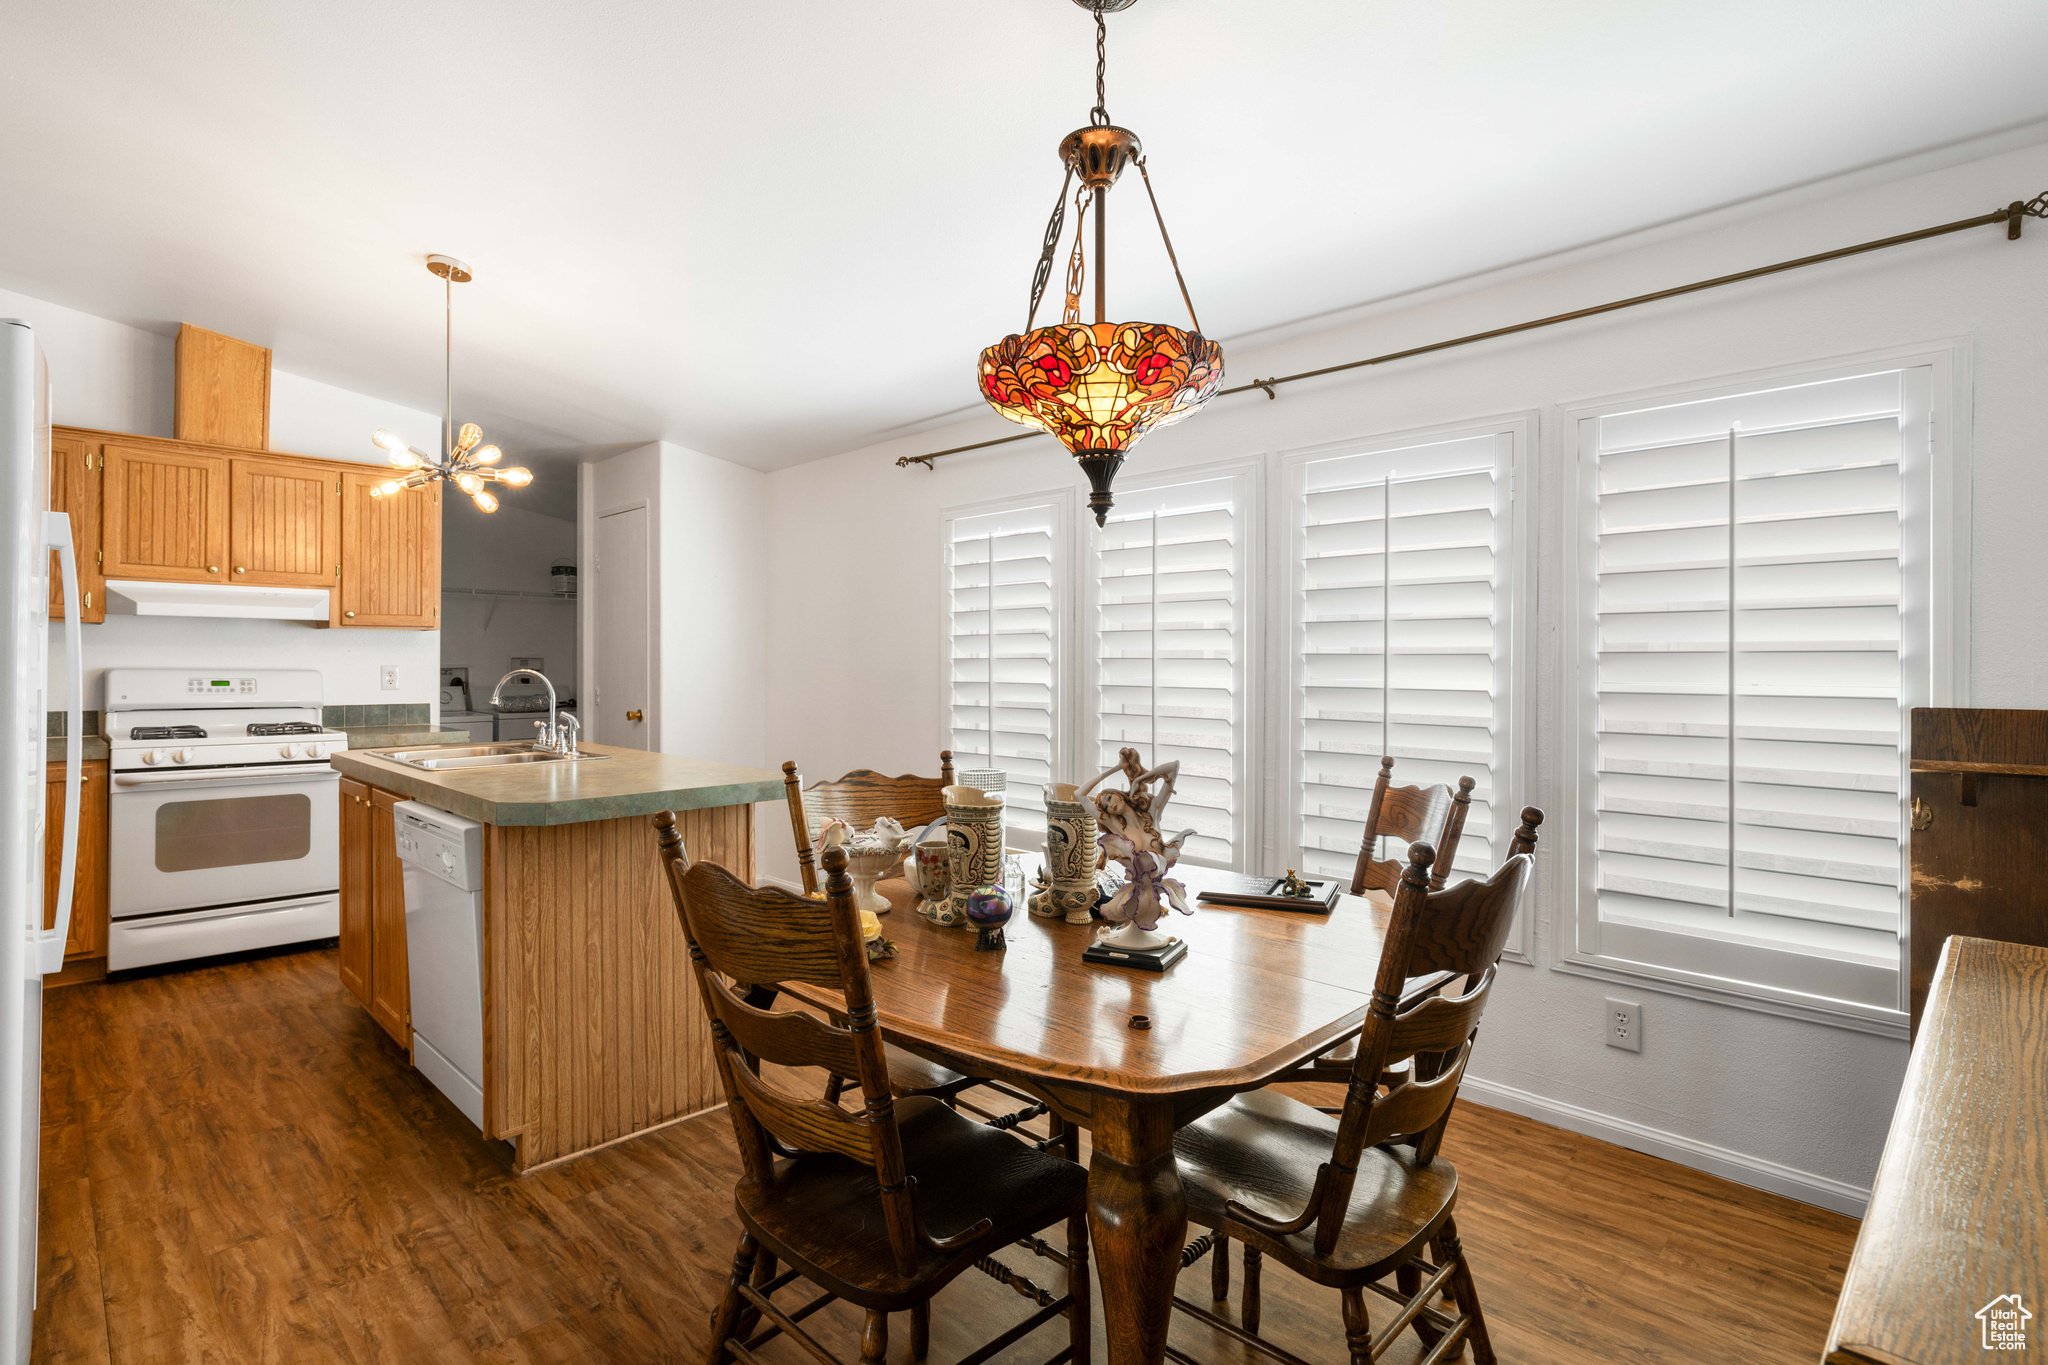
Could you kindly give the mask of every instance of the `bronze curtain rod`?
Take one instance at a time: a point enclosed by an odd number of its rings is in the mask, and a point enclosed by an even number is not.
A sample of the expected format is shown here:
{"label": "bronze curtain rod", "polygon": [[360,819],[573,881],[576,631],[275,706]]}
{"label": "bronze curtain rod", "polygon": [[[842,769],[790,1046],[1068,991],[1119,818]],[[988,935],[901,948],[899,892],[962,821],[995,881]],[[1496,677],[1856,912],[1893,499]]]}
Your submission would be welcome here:
{"label": "bronze curtain rod", "polygon": [[[1598,315],[1851,256],[1984,226],[2005,225],[2009,241],[2019,239],[2024,216],[2048,217],[2048,191],[2028,201],[2015,200],[2005,208],[1979,216],[1559,314],[1357,360],[1266,379],[1257,379],[1219,391],[1216,398],[1260,389],[1272,400],[1278,385],[1412,357]],[[899,457],[895,463],[900,468],[917,462],[932,470],[935,459],[1047,435],[1039,430],[1021,433],[922,455]]]}

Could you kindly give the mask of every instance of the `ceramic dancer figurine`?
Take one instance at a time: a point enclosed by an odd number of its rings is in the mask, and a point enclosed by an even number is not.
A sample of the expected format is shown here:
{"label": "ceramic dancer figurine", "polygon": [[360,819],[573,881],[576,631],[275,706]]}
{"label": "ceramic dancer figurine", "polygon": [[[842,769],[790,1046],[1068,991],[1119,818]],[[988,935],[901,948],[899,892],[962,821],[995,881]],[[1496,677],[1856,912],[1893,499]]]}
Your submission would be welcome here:
{"label": "ceramic dancer figurine", "polygon": [[1105,771],[1080,791],[1085,795],[1106,779],[1120,773],[1126,778],[1126,790],[1110,789],[1095,797],[1101,849],[1107,858],[1125,866],[1125,882],[1100,910],[1104,918],[1121,925],[1099,941],[1126,949],[1157,949],[1171,942],[1171,936],[1157,932],[1158,922],[1168,907],[1192,915],[1183,884],[1167,875],[1179,858],[1183,842],[1194,830],[1184,830],[1169,839],[1160,834],[1159,823],[1170,800],[1178,774],[1178,760],[1147,769],[1135,748],[1122,748],[1118,765]]}

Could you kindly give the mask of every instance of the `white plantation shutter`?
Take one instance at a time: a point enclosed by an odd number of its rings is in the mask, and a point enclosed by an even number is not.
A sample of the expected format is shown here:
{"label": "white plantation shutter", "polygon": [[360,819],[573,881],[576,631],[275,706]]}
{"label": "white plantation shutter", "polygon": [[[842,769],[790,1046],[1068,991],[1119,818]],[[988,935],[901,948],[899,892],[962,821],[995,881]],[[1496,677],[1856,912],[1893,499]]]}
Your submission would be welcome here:
{"label": "white plantation shutter", "polygon": [[[1598,418],[1596,446],[1594,836],[1598,920],[1626,953],[1669,960],[1674,936],[1827,957],[1882,973],[1896,969],[1901,904],[1902,720],[1925,671],[1926,637],[1925,590],[1913,588],[1902,529],[1909,441],[1926,448],[1925,416],[1913,421],[1912,371],[1891,371]],[[1883,983],[1863,986],[1882,1004]]]}
{"label": "white plantation shutter", "polygon": [[1305,462],[1296,476],[1294,621],[1299,731],[1297,812],[1300,862],[1309,873],[1350,878],[1382,755],[1395,757],[1394,782],[1405,786],[1475,780],[1472,804],[1454,869],[1457,876],[1490,874],[1503,828],[1511,834],[1515,821],[1495,811],[1505,756],[1508,604],[1503,543],[1512,434],[1504,432]]}
{"label": "white plantation shutter", "polygon": [[1051,502],[950,519],[947,524],[949,735],[956,768],[992,767],[1004,770],[1012,830],[1043,829],[1045,785],[1052,780],[1058,700],[1060,542],[1067,510]]}
{"label": "white plantation shutter", "polygon": [[1159,488],[1119,490],[1116,509],[1094,538],[1092,586],[1096,643],[1092,677],[1095,709],[1092,766],[1081,782],[1115,764],[1122,746],[1136,748],[1148,766],[1178,759],[1181,767],[1165,823],[1174,831],[1193,828],[1181,855],[1191,862],[1236,867],[1243,842],[1242,781],[1243,743],[1245,478],[1234,475]]}

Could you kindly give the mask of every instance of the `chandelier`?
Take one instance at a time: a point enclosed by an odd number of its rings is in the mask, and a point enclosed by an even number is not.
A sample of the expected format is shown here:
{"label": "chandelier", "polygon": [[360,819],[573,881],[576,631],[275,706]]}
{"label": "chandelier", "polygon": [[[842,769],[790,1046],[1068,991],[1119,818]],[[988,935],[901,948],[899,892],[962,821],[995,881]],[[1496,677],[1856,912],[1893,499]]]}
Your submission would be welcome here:
{"label": "chandelier", "polygon": [[[1134,133],[1110,122],[1105,101],[1106,13],[1128,8],[1136,0],[1074,0],[1096,16],[1096,99],[1088,125],[1066,136],[1058,150],[1066,171],[1032,280],[1026,328],[983,350],[979,363],[979,388],[990,405],[1007,419],[1055,435],[1079,461],[1091,485],[1089,504],[1101,526],[1113,504],[1112,483],[1129,449],[1148,432],[1186,418],[1216,392],[1224,375],[1221,346],[1202,335],[1151,185],[1141,144]],[[1109,321],[1106,291],[1106,209],[1108,192],[1128,164],[1137,166],[1193,327],[1190,331],[1162,323]],[[1081,183],[1073,198],[1076,220],[1066,277],[1065,306],[1060,323],[1033,329],[1063,228],[1068,191],[1078,176]],[[1081,297],[1088,270],[1082,238],[1093,210],[1094,322],[1081,322]]]}
{"label": "chandelier", "polygon": [[503,453],[496,444],[482,445],[482,430],[476,423],[465,423],[457,434],[452,421],[452,284],[470,282],[474,273],[465,263],[445,255],[429,255],[426,268],[444,281],[445,338],[444,343],[444,443],[439,458],[415,449],[395,433],[381,428],[372,435],[373,443],[387,452],[390,464],[406,474],[371,488],[370,497],[382,498],[437,481],[451,482],[485,513],[496,512],[500,502],[486,485],[498,481],[512,488],[524,488],[533,481],[530,471],[522,467],[495,469]]}

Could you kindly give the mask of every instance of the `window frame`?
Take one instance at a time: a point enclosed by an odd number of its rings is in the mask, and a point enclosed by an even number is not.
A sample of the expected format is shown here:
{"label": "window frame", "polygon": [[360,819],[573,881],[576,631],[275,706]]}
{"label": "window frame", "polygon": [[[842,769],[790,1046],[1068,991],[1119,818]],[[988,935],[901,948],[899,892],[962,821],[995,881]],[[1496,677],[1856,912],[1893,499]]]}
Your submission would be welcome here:
{"label": "window frame", "polygon": [[[1905,1037],[1911,917],[1901,912],[1893,1007],[1818,995],[1770,980],[1747,979],[1753,964],[1815,955],[1786,950],[1720,944],[1654,962],[1604,951],[1597,899],[1597,822],[1589,806],[1597,794],[1597,677],[1591,663],[1597,646],[1597,430],[1600,417],[1647,407],[1702,401],[1886,370],[1928,370],[1923,394],[1907,381],[1908,420],[1926,422],[1926,449],[1901,451],[1902,597],[1924,586],[1927,631],[1901,640],[1902,659],[1915,644],[1927,649],[1927,694],[1908,705],[1965,706],[1969,639],[1969,351],[1965,338],[1770,367],[1708,380],[1619,393],[1562,405],[1550,466],[1560,471],[1554,517],[1561,531],[1560,644],[1553,673],[1562,683],[1560,762],[1556,765],[1558,829],[1554,904],[1560,907],[1550,931],[1561,949],[1551,969],[1887,1036]],[[1901,806],[1909,799],[1907,734],[1901,733]],[[1900,844],[1902,894],[1910,884],[1908,840]],[[1910,564],[1915,556],[1925,560],[1925,576],[1915,576]],[[1911,411],[1917,397],[1925,411]]]}
{"label": "window frame", "polygon": [[[1266,652],[1261,596],[1267,575],[1264,560],[1265,528],[1264,457],[1251,456],[1153,470],[1119,480],[1118,494],[1149,492],[1181,485],[1234,480],[1240,503],[1233,517],[1240,537],[1238,598],[1240,707],[1237,773],[1233,783],[1237,812],[1232,871],[1264,865],[1267,841],[1264,783],[1259,778],[1265,754],[1265,737],[1258,722],[1265,694]],[[1084,766],[1099,749],[1098,717],[1099,660],[1092,644],[1100,612],[1099,586],[1093,567],[1099,529],[1087,508],[1077,506],[1074,523],[1080,532],[1073,539],[1077,608],[1074,669],[1077,689],[1069,729],[1076,781],[1084,783],[1102,770]],[[1190,865],[1211,866],[1190,856]]]}
{"label": "window frame", "polygon": [[[1278,624],[1271,642],[1272,695],[1286,700],[1272,709],[1265,737],[1268,753],[1285,754],[1284,789],[1270,794],[1271,821],[1266,844],[1267,859],[1292,859],[1301,820],[1302,756],[1297,736],[1302,719],[1295,710],[1303,683],[1303,665],[1296,646],[1302,624],[1296,610],[1301,599],[1303,530],[1298,515],[1306,467],[1328,459],[1375,454],[1466,439],[1492,437],[1506,445],[1497,467],[1504,498],[1495,550],[1502,621],[1496,636],[1502,653],[1494,672],[1505,694],[1500,709],[1499,763],[1494,776],[1495,844],[1504,850],[1518,824],[1521,808],[1533,803],[1535,726],[1531,723],[1536,689],[1530,682],[1534,540],[1530,534],[1531,468],[1541,427],[1537,412],[1520,411],[1438,425],[1383,432],[1285,450],[1278,457],[1280,492],[1273,500],[1271,531],[1275,562],[1268,576],[1267,619]],[[1540,895],[1520,907],[1502,958],[1534,967]]]}
{"label": "window frame", "polygon": [[[1080,562],[1079,541],[1073,532],[1080,503],[1072,486],[1064,486],[941,507],[939,514],[936,581],[939,585],[936,620],[939,693],[937,712],[937,752],[953,748],[951,691],[953,684],[951,577],[954,523],[964,520],[1040,506],[1051,506],[1050,520],[1056,540],[1053,555],[1053,671],[1054,684],[1051,767],[1055,776],[1070,769],[1073,754],[1075,681],[1072,642],[1079,623],[1077,596]],[[1006,822],[1006,841],[1014,848],[1043,850],[1043,828],[1018,828]]]}

